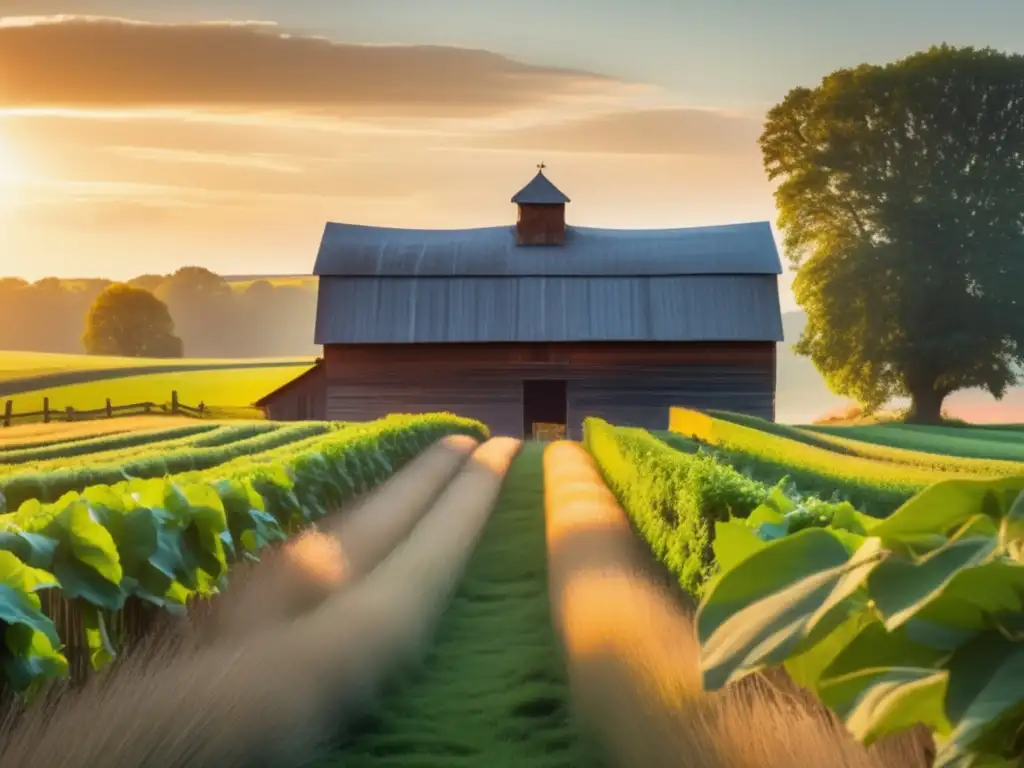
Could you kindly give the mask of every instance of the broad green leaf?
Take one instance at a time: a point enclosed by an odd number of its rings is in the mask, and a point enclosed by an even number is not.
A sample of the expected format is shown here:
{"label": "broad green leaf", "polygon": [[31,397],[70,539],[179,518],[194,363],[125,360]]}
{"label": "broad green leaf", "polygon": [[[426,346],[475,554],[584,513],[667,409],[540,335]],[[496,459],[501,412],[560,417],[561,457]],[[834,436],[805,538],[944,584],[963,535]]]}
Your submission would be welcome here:
{"label": "broad green leaf", "polygon": [[887,546],[897,543],[930,545],[937,537],[944,537],[976,515],[982,514],[998,520],[1007,512],[1024,485],[1024,477],[1010,477],[993,480],[973,480],[959,479],[940,482],[926,488],[905,503],[889,517],[873,528],[872,535],[880,537]]}
{"label": "broad green leaf", "polygon": [[8,551],[0,551],[0,583],[29,594],[30,602],[39,600],[31,594],[39,590],[58,586],[58,581],[54,575],[44,570],[27,565],[20,560],[12,553]]}
{"label": "broad green leaf", "polygon": [[921,723],[940,733],[947,733],[952,729],[943,706],[949,675],[945,670],[909,667],[875,667],[820,682],[819,691],[822,700],[842,718],[848,730],[866,746],[885,736],[902,731]]}
{"label": "broad green leaf", "polygon": [[160,533],[158,519],[151,508],[139,507],[122,514],[119,518],[116,532],[112,529],[123,569],[128,572],[133,573],[152,558],[158,549]]}
{"label": "broad green leaf", "polygon": [[90,661],[93,668],[97,670],[102,669],[116,657],[116,650],[108,632],[102,611],[94,606],[82,605],[82,611],[83,621],[87,644],[90,650]]}
{"label": "broad green leaf", "polygon": [[175,604],[184,607],[193,594],[193,591],[188,589],[181,582],[174,582],[169,586],[164,598],[168,601],[168,608],[171,604]]}
{"label": "broad green leaf", "polygon": [[938,668],[949,657],[951,653],[915,642],[904,626],[889,632],[878,619],[872,619],[863,625],[822,672],[822,679],[827,680],[857,673],[866,669],[885,667],[916,668]]}
{"label": "broad green leaf", "polygon": [[699,608],[696,619],[699,638],[703,641],[724,621],[737,611],[810,575],[845,565],[851,559],[849,554],[833,532],[826,529],[809,529],[782,539],[767,543],[723,576],[713,590],[709,590]]}
{"label": "broad green leaf", "polygon": [[724,575],[715,583],[699,610],[697,618],[698,635],[702,640],[702,666],[706,688],[714,690],[745,674],[767,665],[782,662],[812,635],[825,636],[847,618],[851,606],[844,602],[861,586],[870,572],[884,556],[877,539],[871,539],[851,558],[842,544],[827,529],[811,528],[770,544]]}
{"label": "broad green leaf", "polygon": [[824,672],[833,662],[837,656],[845,651],[848,646],[873,619],[869,611],[862,608],[851,610],[846,618],[823,637],[815,640],[809,639],[805,644],[807,648],[803,651],[790,656],[784,663],[785,668],[794,682],[816,694],[819,682]]}
{"label": "broad green leaf", "polygon": [[960,573],[991,561],[997,552],[998,542],[990,537],[952,538],[946,545],[917,560],[899,555],[890,557],[872,573],[869,579],[869,589],[885,620],[886,628],[891,630],[903,624],[932,600],[936,599],[947,585]]}
{"label": "broad green leaf", "polygon": [[183,569],[182,538],[182,529],[175,525],[175,518],[165,510],[157,508],[149,510],[154,517],[157,533],[156,548],[149,559],[150,565],[167,576],[173,578]]}
{"label": "broad green leaf", "polygon": [[194,560],[195,564],[215,579],[226,571],[227,565],[221,534],[227,530],[227,519],[222,500],[212,486],[198,484],[189,484],[181,486],[171,483],[168,492],[168,507],[178,518],[191,520],[183,538],[187,547],[191,545],[192,552],[185,552],[187,562],[190,555]]}
{"label": "broad green leaf", "polygon": [[969,642],[981,631],[989,627],[989,622],[982,613],[972,603],[949,597],[945,595],[928,603],[901,626],[906,629],[908,638],[920,645],[949,653]]}
{"label": "broad green leaf", "polygon": [[9,652],[0,656],[0,661],[7,686],[22,692],[30,690],[33,684],[48,679],[66,677],[68,670],[67,660],[54,646],[45,633],[37,631],[26,625],[18,624],[8,626],[4,638],[4,643]]}
{"label": "broad green leaf", "polygon": [[1008,717],[1014,720],[1009,724],[1012,731],[1020,728],[1020,718],[1024,711],[1024,644],[1011,642],[993,632],[978,638],[976,642],[966,646],[956,653],[949,664],[950,686],[946,702],[946,712],[956,726],[940,746],[936,764],[943,765],[967,755],[984,741],[988,733],[999,728]]}
{"label": "broad green leaf", "polygon": [[849,502],[842,502],[833,508],[832,528],[848,531],[862,536],[870,534],[877,528],[881,521],[857,511]]}
{"label": "broad green leaf", "polygon": [[60,643],[54,623],[41,611],[39,606],[32,602],[29,595],[5,584],[0,584],[0,621],[9,626],[16,625],[23,625],[43,634],[55,647]]}
{"label": "broad green leaf", "polygon": [[119,584],[123,574],[116,546],[110,534],[95,518],[87,503],[82,500],[70,506],[65,513],[69,544],[75,559],[95,572],[101,577],[114,584]]}
{"label": "broad green leaf", "polygon": [[126,595],[119,582],[113,583],[99,575],[94,569],[85,565],[62,550],[58,550],[54,562],[53,571],[59,582],[64,596],[69,599],[82,598],[86,603],[113,611],[120,610],[123,606]]}
{"label": "broad green leaf", "polygon": [[715,560],[723,572],[729,570],[759,550],[766,546],[766,542],[762,541],[748,525],[741,521],[736,519],[723,522],[715,522],[715,538],[712,544]]}
{"label": "broad green leaf", "polygon": [[8,530],[2,530],[0,534],[0,550],[5,550],[13,553],[22,561],[31,566],[39,568],[48,568],[52,563],[53,555],[58,545],[57,541],[49,537],[39,534]]}

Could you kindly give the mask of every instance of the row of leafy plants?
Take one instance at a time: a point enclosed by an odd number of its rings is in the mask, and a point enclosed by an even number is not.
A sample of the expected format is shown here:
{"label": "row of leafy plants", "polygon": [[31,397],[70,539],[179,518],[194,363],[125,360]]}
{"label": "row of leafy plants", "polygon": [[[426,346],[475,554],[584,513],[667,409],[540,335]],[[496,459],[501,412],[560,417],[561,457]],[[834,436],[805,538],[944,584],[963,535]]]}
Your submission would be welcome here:
{"label": "row of leafy plants", "polygon": [[138,600],[172,613],[181,613],[190,599],[224,590],[232,563],[255,558],[270,542],[279,541],[375,485],[440,437],[461,432],[483,439],[488,433],[481,423],[443,413],[422,416],[393,416],[328,432],[289,454],[279,453],[274,463],[235,464],[218,474],[184,476],[131,477],[67,492],[54,502],[25,501],[16,512],[0,516],[0,627],[5,641],[0,650],[0,665],[8,688],[31,692],[47,680],[67,675],[68,663],[55,622],[42,610],[41,590],[54,589],[82,608],[92,667],[101,668],[115,656],[117,641],[109,630],[110,620],[130,600]]}
{"label": "row of leafy plants", "polygon": [[216,431],[221,428],[221,424],[197,422],[168,428],[145,430],[137,430],[86,437],[55,444],[45,441],[42,445],[32,444],[0,450],[0,465],[20,464],[51,459],[66,458],[139,446],[161,441],[192,437]]}
{"label": "row of leafy plants", "polygon": [[[16,460],[11,462],[0,461],[0,479],[12,475],[30,473],[51,472],[93,465],[118,465],[130,460],[136,460],[203,448],[214,448],[232,444],[277,431],[283,425],[273,422],[250,422],[237,424],[214,424],[214,428],[195,433],[165,437],[157,435],[154,439],[137,442],[131,445],[109,448],[100,446],[95,450],[83,450],[73,443],[69,452],[58,451],[56,456],[37,459]],[[56,449],[46,448],[47,452]]]}
{"label": "row of leafy plants", "polygon": [[[900,465],[904,464],[942,472],[965,472],[982,476],[1006,476],[1020,472],[1024,452],[1016,445],[1016,455],[1011,459],[965,454],[962,447],[965,441],[957,436],[925,434],[924,439],[916,438],[907,443],[920,442],[920,447],[898,446],[883,441],[869,442],[857,436],[865,434],[856,427],[825,428],[788,425],[769,421],[749,415],[723,411],[709,410],[706,414],[717,420],[734,423],[786,439],[819,447],[826,451]],[[913,430],[914,425],[897,425],[885,428],[891,432],[899,427],[901,436]],[[1006,443],[996,440],[983,441],[992,446],[1006,446]],[[997,434],[989,429],[988,434]]]}
{"label": "row of leafy plants", "polygon": [[802,515],[783,495],[774,495],[747,517],[715,522],[714,554],[719,570],[709,583],[697,615],[705,687],[712,690],[767,667],[782,665],[795,681],[816,694],[865,745],[921,722],[932,729],[938,748],[935,765],[941,768],[1010,768],[1024,764],[1024,475],[991,480],[948,480],[929,486],[883,521],[861,513],[847,504],[827,515]]}
{"label": "row of leafy plants", "polygon": [[715,522],[745,517],[772,499],[786,499],[798,515],[827,517],[848,506],[838,502],[826,502],[812,496],[802,496],[785,477],[772,487],[743,474],[693,442],[672,433],[657,438],[646,430],[614,426],[593,416],[584,421],[584,445],[597,463],[606,482],[655,556],[690,594],[699,596],[716,569],[712,547]]}
{"label": "row of leafy plants", "polygon": [[847,500],[863,511],[877,517],[885,517],[922,489],[934,483],[953,477],[982,477],[981,473],[950,470],[946,471],[883,461],[826,450],[820,446],[802,442],[684,408],[671,408],[669,430],[713,448],[722,460],[751,477],[768,484],[775,484],[786,476],[803,491],[820,497]]}
{"label": "row of leafy plants", "polygon": [[212,468],[236,458],[267,451],[308,437],[346,428],[343,424],[323,422],[304,422],[281,427],[269,432],[254,431],[248,426],[225,428],[230,441],[225,444],[205,445],[187,445],[175,449],[135,450],[99,461],[92,457],[80,457],[78,463],[64,462],[49,467],[33,468],[0,476],[0,510],[13,511],[29,500],[52,502],[71,491],[79,491],[94,485],[115,483],[125,478],[152,478],[189,471]]}

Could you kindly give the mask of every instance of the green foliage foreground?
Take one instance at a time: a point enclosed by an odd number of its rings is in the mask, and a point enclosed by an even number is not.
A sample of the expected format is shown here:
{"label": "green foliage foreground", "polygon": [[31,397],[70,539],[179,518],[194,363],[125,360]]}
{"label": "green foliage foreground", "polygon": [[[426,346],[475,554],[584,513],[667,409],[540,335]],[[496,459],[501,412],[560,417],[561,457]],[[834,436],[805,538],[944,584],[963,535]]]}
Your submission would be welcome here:
{"label": "green foliage foreground", "polygon": [[129,479],[109,485],[93,485],[66,493],[50,505],[31,499],[12,514],[0,515],[0,633],[5,641],[0,650],[0,668],[9,687],[22,691],[67,674],[68,665],[54,621],[43,612],[39,591],[55,588],[82,608],[93,667],[100,668],[116,654],[117,640],[108,629],[110,617],[133,599],[178,614],[193,597],[211,595],[225,588],[230,564],[255,557],[268,544],[282,539],[382,481],[404,463],[445,434],[466,433],[482,439],[488,433],[481,423],[445,414],[421,416],[395,416],[331,431],[276,454],[273,463],[254,458],[225,465],[216,473]]}
{"label": "green foliage foreground", "polygon": [[922,722],[934,730],[939,747],[936,765],[944,768],[1019,767],[1024,741],[1024,476],[985,481],[951,480],[928,487],[885,520],[873,519],[846,506],[829,517],[796,518],[783,500],[775,499],[744,520],[718,522],[714,550],[721,569],[710,584],[696,618],[706,687],[713,690],[756,670],[779,664],[841,717],[850,731],[865,744]]}

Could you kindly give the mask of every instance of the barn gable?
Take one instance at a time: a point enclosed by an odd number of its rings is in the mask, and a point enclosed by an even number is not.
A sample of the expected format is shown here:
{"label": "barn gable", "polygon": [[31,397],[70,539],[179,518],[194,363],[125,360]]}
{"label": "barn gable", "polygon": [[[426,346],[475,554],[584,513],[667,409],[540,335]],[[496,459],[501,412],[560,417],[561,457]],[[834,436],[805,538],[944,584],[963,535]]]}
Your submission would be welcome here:
{"label": "barn gable", "polygon": [[365,420],[396,412],[451,411],[487,422],[496,434],[529,434],[537,422],[565,423],[569,436],[579,438],[583,418],[592,414],[620,424],[666,429],[669,405],[727,409],[774,419],[775,344],[783,339],[777,282],[782,266],[768,222],[657,230],[620,230],[569,226],[564,223],[565,196],[541,172],[513,198],[521,210],[516,225],[454,230],[420,230],[327,223],[313,270],[320,280],[314,340],[324,346],[324,411],[330,419]]}

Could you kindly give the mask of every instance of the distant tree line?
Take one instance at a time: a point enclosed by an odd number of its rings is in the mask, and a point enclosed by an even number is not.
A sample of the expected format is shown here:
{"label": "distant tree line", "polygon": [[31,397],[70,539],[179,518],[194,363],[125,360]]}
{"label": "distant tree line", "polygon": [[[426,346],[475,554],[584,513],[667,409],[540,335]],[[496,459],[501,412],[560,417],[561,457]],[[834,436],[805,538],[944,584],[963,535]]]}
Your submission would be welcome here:
{"label": "distant tree line", "polygon": [[[83,354],[89,341],[95,353],[116,354],[110,340],[116,336],[139,356],[168,357],[218,357],[299,356],[316,354],[318,348],[313,343],[316,296],[315,285],[276,285],[261,279],[240,287],[203,268],[185,267],[170,275],[142,275],[125,283],[134,292],[103,279],[73,280],[46,278],[33,283],[15,278],[0,278],[0,349]],[[160,304],[170,313],[170,325],[160,320]],[[121,327],[126,318],[136,318],[128,327]],[[96,302],[106,288],[103,302]]]}

